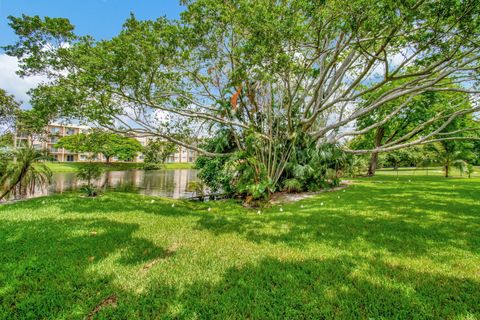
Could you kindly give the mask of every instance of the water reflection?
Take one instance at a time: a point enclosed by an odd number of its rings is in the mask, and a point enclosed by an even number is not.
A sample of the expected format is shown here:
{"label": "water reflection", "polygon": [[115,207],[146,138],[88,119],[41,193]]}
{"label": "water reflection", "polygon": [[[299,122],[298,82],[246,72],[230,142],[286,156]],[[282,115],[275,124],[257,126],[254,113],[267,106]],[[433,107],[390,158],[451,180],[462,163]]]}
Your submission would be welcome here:
{"label": "water reflection", "polygon": [[[195,196],[194,194],[186,191],[187,184],[191,181],[196,181],[196,170],[186,169],[178,169],[176,170],[157,170],[149,171],[139,170],[117,171],[106,172],[97,182],[97,187],[107,191],[117,191],[138,193],[148,195],[175,198],[175,199]],[[35,197],[76,190],[86,183],[78,179],[75,175],[75,173],[55,173],[52,182],[48,188],[37,188],[33,194],[30,194],[26,197]]]}

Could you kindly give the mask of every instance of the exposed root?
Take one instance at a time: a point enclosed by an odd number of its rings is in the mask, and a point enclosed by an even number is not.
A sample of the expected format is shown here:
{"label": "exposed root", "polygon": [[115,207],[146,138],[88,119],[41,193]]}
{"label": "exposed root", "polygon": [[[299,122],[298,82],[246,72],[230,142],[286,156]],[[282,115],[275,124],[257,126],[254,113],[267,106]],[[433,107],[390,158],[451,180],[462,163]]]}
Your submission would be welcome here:
{"label": "exposed root", "polygon": [[159,257],[145,264],[141,270],[141,272],[145,273],[146,272],[151,268],[161,261],[169,257],[173,256],[176,252],[181,246],[179,244],[175,243],[170,246],[170,247],[166,249],[162,256]]}
{"label": "exposed root", "polygon": [[106,298],[99,304],[87,315],[86,320],[90,320],[93,319],[94,316],[104,308],[108,306],[116,307],[117,303],[117,296],[114,294]]}

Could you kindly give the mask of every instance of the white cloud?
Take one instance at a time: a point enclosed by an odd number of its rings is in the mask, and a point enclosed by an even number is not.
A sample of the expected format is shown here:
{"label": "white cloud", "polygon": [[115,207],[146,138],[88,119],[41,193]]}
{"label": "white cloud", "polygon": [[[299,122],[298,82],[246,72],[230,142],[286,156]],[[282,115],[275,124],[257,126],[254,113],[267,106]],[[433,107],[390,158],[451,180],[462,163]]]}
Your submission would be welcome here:
{"label": "white cloud", "polygon": [[41,76],[35,76],[22,78],[17,75],[16,72],[18,69],[18,60],[14,57],[9,56],[5,54],[0,54],[0,88],[6,90],[9,94],[13,94],[17,101],[21,101],[24,107],[29,107],[29,97],[27,91],[35,87],[42,82],[43,82],[47,79]]}

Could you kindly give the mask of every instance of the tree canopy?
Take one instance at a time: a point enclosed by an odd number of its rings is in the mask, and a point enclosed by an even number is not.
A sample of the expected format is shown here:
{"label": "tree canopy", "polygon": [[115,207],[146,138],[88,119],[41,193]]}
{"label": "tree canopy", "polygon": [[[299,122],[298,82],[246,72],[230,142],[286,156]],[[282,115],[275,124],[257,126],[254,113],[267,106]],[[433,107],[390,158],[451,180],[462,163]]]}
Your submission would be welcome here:
{"label": "tree canopy", "polygon": [[0,88],[0,125],[4,125],[6,124],[13,119],[15,115],[19,110],[19,106],[20,106],[19,102],[16,101],[13,95],[9,95],[6,91]]}

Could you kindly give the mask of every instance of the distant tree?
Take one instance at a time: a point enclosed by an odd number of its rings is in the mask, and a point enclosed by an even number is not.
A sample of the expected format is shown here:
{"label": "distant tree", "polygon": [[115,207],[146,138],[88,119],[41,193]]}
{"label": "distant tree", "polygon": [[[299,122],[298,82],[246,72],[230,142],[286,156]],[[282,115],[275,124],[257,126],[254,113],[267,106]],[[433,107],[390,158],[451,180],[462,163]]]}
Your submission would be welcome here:
{"label": "distant tree", "polygon": [[[460,110],[472,107],[467,94],[455,92],[427,92],[414,97],[411,101],[407,103],[406,98],[394,100],[386,104],[384,108],[375,111],[359,119],[357,123],[357,131],[363,135],[358,136],[353,146],[357,149],[378,149],[387,148],[393,145],[393,141],[399,140],[403,143],[407,143],[416,139],[420,136],[428,134],[432,131],[431,127],[425,124],[437,115],[455,110]],[[405,148],[386,153],[383,159],[385,159],[396,167],[402,162],[415,162],[413,151],[419,149],[409,148]],[[372,151],[370,158],[370,162],[368,172],[369,177],[374,175],[376,170],[379,165],[379,152]],[[375,99],[382,95],[382,90],[368,95],[364,99],[364,103],[368,104],[371,99]],[[376,123],[377,127],[371,130],[366,130]],[[439,136],[442,136],[448,130],[442,130]],[[469,114],[462,117],[471,117]],[[465,125],[464,129],[469,127]]]}
{"label": "distant tree", "polygon": [[473,159],[474,155],[471,149],[471,144],[454,142],[450,141],[440,141],[424,147],[428,150],[432,152],[433,156],[433,162],[437,164],[442,166],[447,179],[450,175],[450,171],[452,167],[456,167],[462,172],[466,171],[467,161]]}
{"label": "distant tree", "polygon": [[[421,156],[423,151],[423,148],[417,146],[408,148],[396,150],[385,154],[381,157],[382,161],[385,166],[390,166],[397,170],[399,166],[415,166],[422,162]],[[370,165],[368,169],[373,169]]]}
{"label": "distant tree", "polygon": [[132,160],[143,148],[139,141],[135,139],[123,136],[118,134],[100,130],[94,130],[89,133],[83,133],[62,137],[55,146],[76,152],[86,152],[94,154],[102,154],[105,158],[108,164],[113,156],[115,156],[124,161]]}
{"label": "distant tree", "polygon": [[144,156],[144,160],[145,164],[150,165],[162,164],[166,162],[167,158],[176,151],[178,147],[176,144],[166,141],[158,139],[151,139],[148,143],[143,152]]}

